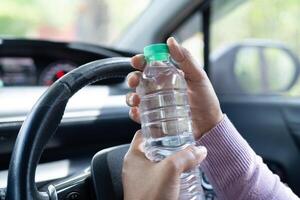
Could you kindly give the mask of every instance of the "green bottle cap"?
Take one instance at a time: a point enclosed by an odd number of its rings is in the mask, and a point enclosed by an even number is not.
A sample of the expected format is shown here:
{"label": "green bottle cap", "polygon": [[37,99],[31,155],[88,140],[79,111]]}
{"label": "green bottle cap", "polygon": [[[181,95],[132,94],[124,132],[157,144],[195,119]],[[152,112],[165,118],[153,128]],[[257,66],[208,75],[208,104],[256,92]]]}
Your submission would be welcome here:
{"label": "green bottle cap", "polygon": [[146,59],[147,62],[152,61],[160,61],[167,60],[169,57],[169,50],[168,46],[164,43],[159,43],[155,44],[149,45],[144,48],[144,55]]}

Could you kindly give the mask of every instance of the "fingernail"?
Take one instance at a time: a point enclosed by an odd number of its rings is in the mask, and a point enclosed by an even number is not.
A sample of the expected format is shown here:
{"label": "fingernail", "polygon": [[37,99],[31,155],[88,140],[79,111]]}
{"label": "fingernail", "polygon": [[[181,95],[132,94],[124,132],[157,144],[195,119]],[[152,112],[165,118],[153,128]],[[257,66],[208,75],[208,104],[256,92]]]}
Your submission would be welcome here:
{"label": "fingernail", "polygon": [[174,37],[169,38],[172,40],[173,40],[173,44],[176,46],[180,46],[179,45],[177,41]]}
{"label": "fingernail", "polygon": [[207,155],[207,149],[203,146],[194,146],[193,148],[198,157],[198,161],[201,162]]}
{"label": "fingernail", "polygon": [[132,93],[128,93],[127,95],[126,93],[126,104],[131,107],[132,105],[133,99],[132,95],[133,97]]}
{"label": "fingernail", "polygon": [[138,54],[136,55],[131,58],[131,62],[133,66],[137,66],[138,65],[134,64],[135,60],[138,59],[142,61],[142,62],[138,64],[141,68],[142,67],[146,65],[146,61],[144,55],[142,54]]}
{"label": "fingernail", "polygon": [[128,84],[126,85],[130,87],[129,82],[129,80],[133,74],[133,72],[130,72],[126,77],[126,83]]}
{"label": "fingernail", "polygon": [[128,103],[131,105],[133,105],[133,95],[130,95],[128,99]]}
{"label": "fingernail", "polygon": [[133,72],[131,72],[126,76],[126,80],[128,83],[128,80],[132,75]]}
{"label": "fingernail", "polygon": [[177,41],[174,37],[170,37],[168,40],[172,43],[170,44],[174,44],[173,45],[176,49],[176,50],[178,53],[180,57],[179,60],[180,60],[184,59],[184,55],[181,47]]}

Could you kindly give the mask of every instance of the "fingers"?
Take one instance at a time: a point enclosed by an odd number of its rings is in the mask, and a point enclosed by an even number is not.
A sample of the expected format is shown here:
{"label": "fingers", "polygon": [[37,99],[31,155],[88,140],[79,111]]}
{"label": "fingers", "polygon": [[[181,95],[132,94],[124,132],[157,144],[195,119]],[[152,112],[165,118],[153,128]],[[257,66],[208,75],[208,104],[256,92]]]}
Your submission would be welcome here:
{"label": "fingers", "polygon": [[133,92],[134,93],[128,93],[126,96],[126,102],[128,106],[133,107],[138,106],[140,102],[140,98],[137,94]]}
{"label": "fingers", "polygon": [[179,63],[180,66],[185,75],[186,79],[193,81],[198,81],[205,77],[206,77],[206,73],[204,71],[201,67],[192,56],[188,50],[178,44],[176,40],[172,37],[168,38],[167,42],[170,52],[171,55],[174,60]]}
{"label": "fingers", "polygon": [[141,152],[142,154],[141,148],[142,142],[143,144],[143,139],[142,135],[141,130],[138,130],[135,134],[130,145],[129,151],[134,152]]}
{"label": "fingers", "polygon": [[162,161],[161,160],[161,164],[167,166],[171,172],[175,172],[176,174],[180,174],[185,171],[190,170],[198,166],[205,158],[207,154],[207,149],[203,146],[199,146],[197,147],[192,145],[188,147],[166,158]]}
{"label": "fingers", "polygon": [[135,93],[128,93],[126,96],[126,101],[127,105],[131,107],[129,113],[130,118],[134,121],[138,123],[140,123],[140,116],[139,109],[138,107],[140,103],[140,99],[138,95]]}
{"label": "fingers", "polygon": [[177,41],[176,41],[174,37],[171,37],[167,39],[167,44],[169,48],[170,53],[172,57],[176,62],[180,63],[184,61],[185,60],[185,56],[184,54],[181,45],[180,47]]}
{"label": "fingers", "polygon": [[146,61],[143,54],[139,54],[134,56],[131,58],[131,64],[134,68],[142,71],[144,68],[146,64]]}
{"label": "fingers", "polygon": [[[178,43],[173,37],[169,37],[167,41],[168,46],[172,57],[175,61],[179,63],[185,75],[186,79],[193,81],[198,81],[202,79],[200,78],[207,78],[206,74],[199,64],[196,61],[193,57],[188,50],[178,44]],[[146,61],[143,54],[139,54],[134,56],[131,58],[131,63],[134,68],[142,71],[145,67],[146,63]],[[138,84],[138,82],[131,80],[135,88]],[[128,81],[129,86],[131,87],[131,82]]]}
{"label": "fingers", "polygon": [[140,113],[138,107],[131,107],[129,113],[130,118],[134,121],[138,123],[142,123],[140,121]]}
{"label": "fingers", "polygon": [[[126,96],[126,102],[128,106],[132,107],[130,110],[129,115],[132,120],[138,123],[140,123],[140,116],[138,106],[140,103],[140,98],[136,93],[132,92],[133,93],[128,93]],[[138,86],[140,77],[141,76],[141,72],[136,71],[136,72],[129,73],[127,77],[127,82],[129,86],[129,87],[134,88]]]}
{"label": "fingers", "polygon": [[131,88],[136,88],[138,86],[140,78],[142,74],[140,71],[134,71],[136,72],[132,72],[128,74],[126,79],[127,81],[128,86]]}

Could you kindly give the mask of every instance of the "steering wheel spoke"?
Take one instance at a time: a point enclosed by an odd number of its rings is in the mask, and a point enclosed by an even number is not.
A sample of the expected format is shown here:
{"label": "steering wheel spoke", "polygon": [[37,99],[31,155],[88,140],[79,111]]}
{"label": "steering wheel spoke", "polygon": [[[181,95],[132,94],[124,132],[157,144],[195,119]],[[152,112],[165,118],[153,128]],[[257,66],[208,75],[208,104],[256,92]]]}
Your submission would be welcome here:
{"label": "steering wheel spoke", "polygon": [[85,186],[89,181],[90,173],[78,177],[74,177],[48,187],[46,192],[39,191],[35,183],[35,176],[36,168],[45,147],[47,143],[56,131],[64,113],[65,108],[69,99],[79,90],[88,85],[101,80],[112,78],[121,78],[125,76],[134,69],[130,66],[130,58],[108,58],[89,63],[73,70],[52,84],[48,89],[39,99],[33,107],[23,124],[19,132],[11,158],[8,176],[6,198],[8,200],[43,200],[56,199],[65,199],[68,194],[72,200],[76,197],[76,193],[69,193],[77,189],[88,194],[89,192]]}
{"label": "steering wheel spoke", "polygon": [[48,191],[49,196],[49,200],[79,200],[83,199],[90,200],[95,199],[94,194],[93,188],[91,185],[91,174],[90,169],[88,169],[83,172],[71,176],[57,181],[53,183],[51,183],[43,187],[44,189]]}

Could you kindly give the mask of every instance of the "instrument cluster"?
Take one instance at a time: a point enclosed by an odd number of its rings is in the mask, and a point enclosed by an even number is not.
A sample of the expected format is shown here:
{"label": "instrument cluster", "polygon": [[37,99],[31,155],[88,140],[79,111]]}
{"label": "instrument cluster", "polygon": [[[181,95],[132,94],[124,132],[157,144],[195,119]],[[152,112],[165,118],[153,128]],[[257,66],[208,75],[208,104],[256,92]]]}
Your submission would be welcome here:
{"label": "instrument cluster", "polygon": [[49,86],[55,82],[55,81],[63,76],[70,71],[76,68],[78,65],[71,61],[65,60],[60,60],[48,63],[35,62],[37,61],[30,57],[0,57],[0,86]]}

